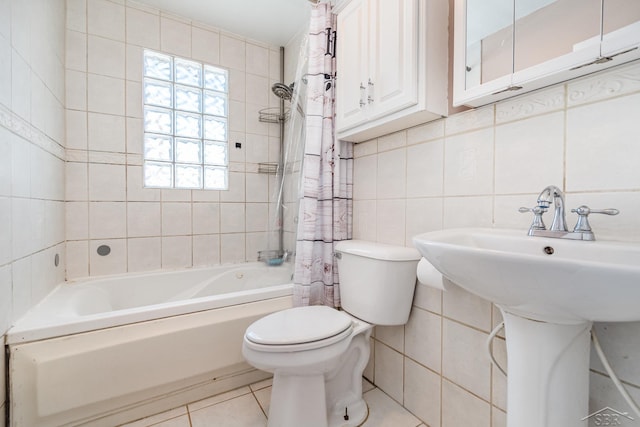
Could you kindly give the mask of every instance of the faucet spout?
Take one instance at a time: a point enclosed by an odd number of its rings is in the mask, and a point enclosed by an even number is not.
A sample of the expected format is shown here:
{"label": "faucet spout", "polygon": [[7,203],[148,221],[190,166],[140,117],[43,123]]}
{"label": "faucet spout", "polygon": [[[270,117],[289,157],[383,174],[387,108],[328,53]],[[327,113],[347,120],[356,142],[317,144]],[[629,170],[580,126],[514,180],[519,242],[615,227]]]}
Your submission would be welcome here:
{"label": "faucet spout", "polygon": [[548,207],[553,202],[555,207],[553,221],[550,227],[550,231],[568,231],[566,223],[566,217],[563,192],[557,186],[550,185],[543,189],[539,195],[537,201],[539,206]]}
{"label": "faucet spout", "polygon": [[[570,211],[578,213],[578,220],[572,232],[568,231],[566,223],[565,201],[563,192],[556,186],[551,185],[544,188],[537,198],[537,205],[531,208],[523,207],[519,208],[520,213],[532,212],[535,216],[527,234],[531,236],[577,240],[591,241],[595,240],[594,234],[588,221],[588,215],[592,213],[611,215],[617,215],[620,211],[611,208],[607,209],[592,209],[583,205]],[[550,206],[552,202],[554,205],[554,217],[550,228],[547,230],[542,220],[542,216]]]}

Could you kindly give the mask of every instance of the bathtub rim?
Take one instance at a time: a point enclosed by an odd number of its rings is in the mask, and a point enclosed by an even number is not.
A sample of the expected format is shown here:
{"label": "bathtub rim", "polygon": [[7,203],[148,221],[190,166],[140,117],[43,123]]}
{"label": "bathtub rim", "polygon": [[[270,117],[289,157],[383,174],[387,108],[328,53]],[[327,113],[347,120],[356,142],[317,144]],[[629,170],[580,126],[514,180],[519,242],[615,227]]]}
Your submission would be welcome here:
{"label": "bathtub rim", "polygon": [[[29,342],[86,332],[107,328],[148,321],[252,302],[258,300],[264,300],[293,295],[293,284],[289,283],[233,292],[222,294],[168,302],[104,312],[80,316],[53,316],[49,313],[40,313],[38,307],[53,293],[61,287],[71,287],[106,279],[126,277],[140,277],[158,274],[174,274],[187,271],[192,271],[192,269],[173,270],[133,273],[99,276],[74,281],[64,282],[59,284],[37,304],[15,321],[5,335],[5,344],[9,345]],[[205,267],[201,269],[215,269],[220,268],[228,271],[250,267],[259,263],[251,262]]]}

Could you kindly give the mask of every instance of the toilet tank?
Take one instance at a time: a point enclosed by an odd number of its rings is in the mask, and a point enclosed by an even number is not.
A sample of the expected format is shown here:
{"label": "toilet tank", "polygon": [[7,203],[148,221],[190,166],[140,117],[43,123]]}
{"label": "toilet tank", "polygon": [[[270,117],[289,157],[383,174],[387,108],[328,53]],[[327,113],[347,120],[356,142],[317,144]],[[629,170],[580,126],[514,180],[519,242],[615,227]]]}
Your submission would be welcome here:
{"label": "toilet tank", "polygon": [[421,256],[416,249],[357,240],[349,240],[337,243],[335,249],[337,259],[340,285],[341,306],[344,310],[352,315],[369,323],[380,325],[401,325],[407,322],[411,308],[416,280],[416,269]]}

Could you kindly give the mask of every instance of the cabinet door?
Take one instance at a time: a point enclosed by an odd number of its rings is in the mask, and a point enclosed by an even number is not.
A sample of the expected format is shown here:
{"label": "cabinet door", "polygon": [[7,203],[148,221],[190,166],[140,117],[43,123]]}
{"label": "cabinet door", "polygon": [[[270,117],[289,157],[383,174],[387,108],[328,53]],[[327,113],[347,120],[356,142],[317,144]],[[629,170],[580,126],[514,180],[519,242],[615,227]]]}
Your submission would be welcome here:
{"label": "cabinet door", "polygon": [[615,56],[633,49],[638,49],[640,42],[640,1],[636,0],[604,0],[603,17],[602,52],[603,56]]}
{"label": "cabinet door", "polygon": [[369,75],[366,82],[367,90],[367,101],[369,109],[369,119],[375,119],[414,105],[418,103],[418,29],[419,5],[417,0],[369,0],[372,8],[371,16],[369,33],[370,43]]}
{"label": "cabinet door", "polygon": [[337,20],[338,32],[336,97],[338,101],[336,105],[337,125],[338,131],[348,129],[365,121],[367,106],[366,91],[368,62],[368,28],[369,10],[367,0],[354,0],[347,5],[344,10],[339,13]]}
{"label": "cabinet door", "polygon": [[453,105],[479,106],[534,90],[623,63],[640,57],[640,0],[494,0],[490,5],[484,0],[455,0],[454,80]]}

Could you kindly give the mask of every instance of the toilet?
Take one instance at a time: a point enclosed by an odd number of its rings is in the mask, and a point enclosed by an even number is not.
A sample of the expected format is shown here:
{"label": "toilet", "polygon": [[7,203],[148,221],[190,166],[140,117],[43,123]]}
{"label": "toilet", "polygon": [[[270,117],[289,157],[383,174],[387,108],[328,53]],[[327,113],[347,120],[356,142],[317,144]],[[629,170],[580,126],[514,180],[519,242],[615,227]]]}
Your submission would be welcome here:
{"label": "toilet", "polygon": [[274,373],[268,421],[268,427],[313,427],[358,426],[368,417],[368,408],[362,396],[362,374],[368,362],[370,351],[369,339],[374,325],[401,325],[407,322],[411,308],[416,279],[416,268],[421,256],[416,249],[355,240],[338,242],[335,249],[339,272],[342,311],[324,306],[295,307],[271,314],[256,321],[247,328],[244,338],[242,352],[248,363],[259,369]]}

